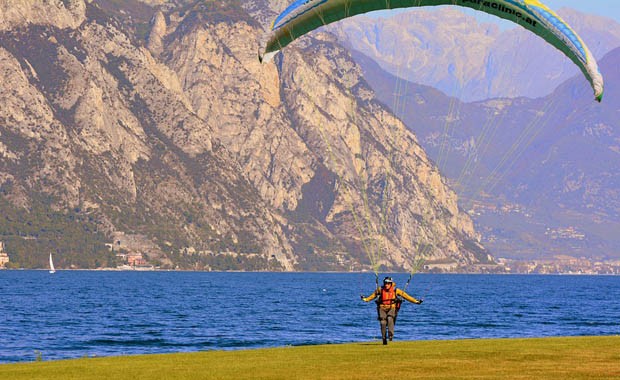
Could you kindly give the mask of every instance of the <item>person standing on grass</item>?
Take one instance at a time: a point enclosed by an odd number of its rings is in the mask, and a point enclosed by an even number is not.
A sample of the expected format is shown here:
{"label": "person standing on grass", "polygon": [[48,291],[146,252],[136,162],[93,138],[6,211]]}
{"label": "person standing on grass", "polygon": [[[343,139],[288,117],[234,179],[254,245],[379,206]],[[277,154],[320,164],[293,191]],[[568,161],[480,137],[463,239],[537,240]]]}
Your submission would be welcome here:
{"label": "person standing on grass", "polygon": [[421,304],[423,300],[419,300],[409,295],[404,291],[397,288],[395,283],[391,277],[385,277],[383,281],[383,287],[377,287],[372,294],[367,297],[361,295],[361,299],[365,302],[369,302],[376,299],[378,318],[381,328],[381,335],[384,345],[393,340],[395,323],[399,309],[403,299],[416,304]]}

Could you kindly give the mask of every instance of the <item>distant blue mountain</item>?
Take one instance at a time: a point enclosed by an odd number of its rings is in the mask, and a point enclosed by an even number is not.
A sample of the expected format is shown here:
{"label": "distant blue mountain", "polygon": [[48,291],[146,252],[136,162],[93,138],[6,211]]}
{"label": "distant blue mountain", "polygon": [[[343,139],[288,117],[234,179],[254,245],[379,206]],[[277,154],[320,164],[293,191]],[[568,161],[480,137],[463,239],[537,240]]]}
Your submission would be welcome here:
{"label": "distant blue mountain", "polygon": [[580,74],[561,84],[552,94],[542,98],[495,99],[472,103],[463,103],[433,88],[404,81],[383,71],[374,61],[357,52],[353,53],[363,68],[367,80],[377,92],[384,103],[391,107],[417,135],[421,143],[451,181],[461,198],[461,206],[472,213],[485,238],[485,243],[496,256],[526,258],[561,254],[605,258],[620,258],[620,176],[620,62],[620,48],[612,51],[600,60],[601,71],[606,79],[606,91],[603,103],[599,104],[593,100],[591,87]]}

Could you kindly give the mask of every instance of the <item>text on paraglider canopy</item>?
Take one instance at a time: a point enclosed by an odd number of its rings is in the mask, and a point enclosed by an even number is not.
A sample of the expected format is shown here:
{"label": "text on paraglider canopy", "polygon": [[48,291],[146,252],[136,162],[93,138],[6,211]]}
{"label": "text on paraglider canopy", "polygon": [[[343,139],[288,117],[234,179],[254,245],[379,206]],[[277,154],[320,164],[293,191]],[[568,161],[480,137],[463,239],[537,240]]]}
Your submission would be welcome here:
{"label": "text on paraglider canopy", "polygon": [[466,4],[475,4],[484,7],[496,10],[503,13],[515,16],[518,20],[522,20],[535,28],[537,25],[537,21],[519,11],[506,6],[503,4],[491,1],[477,0],[459,0],[463,5],[472,7]]}

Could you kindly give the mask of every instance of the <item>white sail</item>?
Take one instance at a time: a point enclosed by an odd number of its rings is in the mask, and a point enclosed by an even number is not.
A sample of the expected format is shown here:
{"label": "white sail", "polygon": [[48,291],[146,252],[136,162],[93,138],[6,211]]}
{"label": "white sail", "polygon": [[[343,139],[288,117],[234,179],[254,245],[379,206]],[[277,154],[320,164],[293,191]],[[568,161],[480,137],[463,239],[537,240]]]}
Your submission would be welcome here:
{"label": "white sail", "polygon": [[49,273],[56,273],[55,268],[53,262],[52,255],[50,252],[49,261],[50,268]]}

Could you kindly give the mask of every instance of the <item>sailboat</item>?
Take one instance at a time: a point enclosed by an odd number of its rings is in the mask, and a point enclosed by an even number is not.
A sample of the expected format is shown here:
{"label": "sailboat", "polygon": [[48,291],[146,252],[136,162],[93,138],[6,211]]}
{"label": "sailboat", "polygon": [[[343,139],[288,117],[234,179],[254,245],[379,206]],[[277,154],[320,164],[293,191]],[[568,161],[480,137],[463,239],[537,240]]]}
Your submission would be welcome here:
{"label": "sailboat", "polygon": [[49,258],[49,262],[50,268],[49,273],[52,274],[56,272],[53,262],[52,255],[52,253],[51,252]]}

